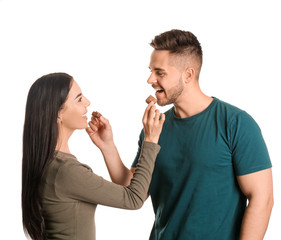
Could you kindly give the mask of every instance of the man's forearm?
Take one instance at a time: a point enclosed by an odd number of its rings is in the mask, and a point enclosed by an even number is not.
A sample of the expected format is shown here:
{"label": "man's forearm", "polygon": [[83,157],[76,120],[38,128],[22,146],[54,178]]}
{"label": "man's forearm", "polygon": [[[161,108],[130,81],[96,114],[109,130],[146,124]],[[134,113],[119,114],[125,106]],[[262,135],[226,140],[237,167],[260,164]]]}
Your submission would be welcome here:
{"label": "man's forearm", "polygon": [[113,144],[109,146],[108,146],[101,150],[110,176],[113,182],[124,186],[128,186],[130,183],[131,178],[133,177],[133,173],[124,165],[121,159],[117,149],[115,145]]}
{"label": "man's forearm", "polygon": [[269,200],[263,203],[263,204],[255,202],[254,200],[250,200],[249,204],[245,212],[241,228],[240,240],[262,240],[265,234],[268,224],[273,204],[273,199],[267,199]]}

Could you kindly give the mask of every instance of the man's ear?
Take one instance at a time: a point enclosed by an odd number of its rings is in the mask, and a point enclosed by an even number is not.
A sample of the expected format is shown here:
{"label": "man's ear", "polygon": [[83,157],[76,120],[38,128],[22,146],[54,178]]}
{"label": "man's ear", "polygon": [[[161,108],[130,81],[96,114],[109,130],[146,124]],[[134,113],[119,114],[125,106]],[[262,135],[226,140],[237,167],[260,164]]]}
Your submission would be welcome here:
{"label": "man's ear", "polygon": [[187,84],[191,82],[192,81],[193,81],[195,74],[195,69],[190,67],[187,67],[184,71],[183,75],[184,74],[183,78],[184,76],[184,82]]}

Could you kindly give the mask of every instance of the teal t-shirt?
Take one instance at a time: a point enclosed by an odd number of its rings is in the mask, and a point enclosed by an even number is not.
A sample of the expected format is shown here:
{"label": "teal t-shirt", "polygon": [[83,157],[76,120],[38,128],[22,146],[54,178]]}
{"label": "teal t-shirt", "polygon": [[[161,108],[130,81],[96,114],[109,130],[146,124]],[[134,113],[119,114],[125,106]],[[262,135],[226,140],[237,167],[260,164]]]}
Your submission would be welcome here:
{"label": "teal t-shirt", "polygon": [[[250,115],[239,109],[218,99],[214,98],[211,104],[202,112],[191,117],[181,119],[175,116],[173,107],[165,113],[166,118],[159,141],[161,149],[156,160],[155,168],[150,186],[150,193],[155,214],[155,220],[149,240],[239,240],[240,227],[246,206],[246,198],[239,188],[236,176],[243,175],[270,168],[271,164],[267,149],[259,127]],[[136,167],[144,135],[142,130],[139,142],[139,150],[132,166]]]}

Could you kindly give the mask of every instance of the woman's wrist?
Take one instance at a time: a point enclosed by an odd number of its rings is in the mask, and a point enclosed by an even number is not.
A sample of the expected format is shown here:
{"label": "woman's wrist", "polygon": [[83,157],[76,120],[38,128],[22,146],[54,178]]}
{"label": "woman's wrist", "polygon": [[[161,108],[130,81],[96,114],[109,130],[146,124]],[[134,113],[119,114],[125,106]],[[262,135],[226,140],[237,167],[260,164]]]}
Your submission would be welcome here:
{"label": "woman's wrist", "polygon": [[152,142],[153,143],[158,144],[159,137],[146,137],[145,136],[144,141],[148,142]]}
{"label": "woman's wrist", "polygon": [[113,142],[109,142],[105,144],[104,144],[99,148],[102,153],[105,153],[110,152],[114,149],[116,149],[115,143],[112,141]]}

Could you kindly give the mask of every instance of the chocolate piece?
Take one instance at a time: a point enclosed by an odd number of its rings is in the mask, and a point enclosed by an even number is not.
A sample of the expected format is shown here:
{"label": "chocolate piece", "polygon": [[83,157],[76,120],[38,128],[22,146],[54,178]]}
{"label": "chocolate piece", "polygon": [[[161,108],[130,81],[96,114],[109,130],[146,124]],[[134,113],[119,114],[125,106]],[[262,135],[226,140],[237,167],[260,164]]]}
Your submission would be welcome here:
{"label": "chocolate piece", "polygon": [[102,116],[99,112],[95,111],[93,113],[92,111],[92,116],[96,118],[98,118]]}
{"label": "chocolate piece", "polygon": [[151,101],[157,100],[151,95],[145,100],[148,105]]}

